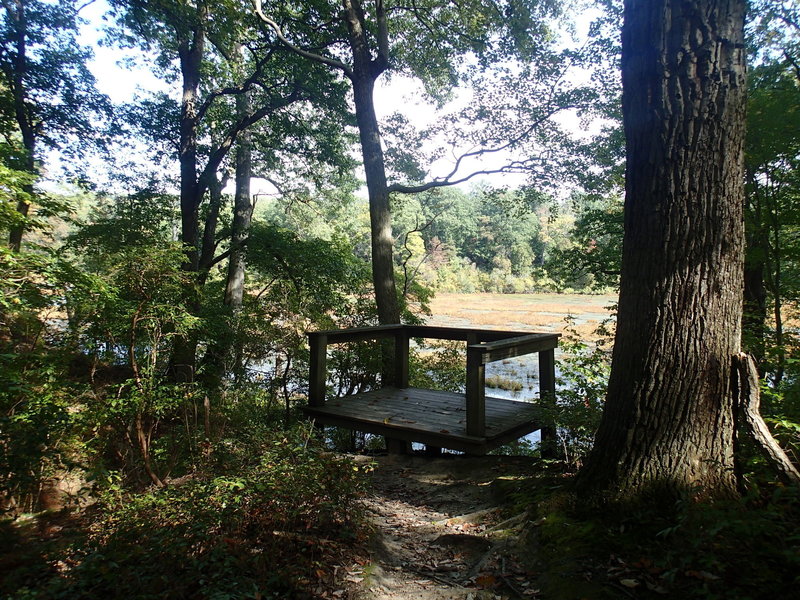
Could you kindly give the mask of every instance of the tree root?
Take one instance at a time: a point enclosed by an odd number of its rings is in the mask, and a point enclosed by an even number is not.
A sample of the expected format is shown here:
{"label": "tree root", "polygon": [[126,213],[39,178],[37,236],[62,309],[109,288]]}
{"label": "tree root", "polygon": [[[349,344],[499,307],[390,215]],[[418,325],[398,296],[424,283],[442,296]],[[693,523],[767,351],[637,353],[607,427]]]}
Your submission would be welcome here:
{"label": "tree root", "polygon": [[754,360],[750,355],[742,353],[733,356],[732,362],[736,418],[737,422],[753,441],[770,466],[775,469],[781,479],[788,484],[800,485],[800,473],[783,450],[774,439],[767,425],[760,414],[760,393],[758,372]]}

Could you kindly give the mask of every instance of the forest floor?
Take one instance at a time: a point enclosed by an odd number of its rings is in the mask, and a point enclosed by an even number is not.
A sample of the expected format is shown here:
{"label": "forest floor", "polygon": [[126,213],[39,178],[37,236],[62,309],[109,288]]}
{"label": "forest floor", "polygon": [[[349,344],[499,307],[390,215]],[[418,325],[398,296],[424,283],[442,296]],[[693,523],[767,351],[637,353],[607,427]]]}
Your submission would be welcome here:
{"label": "forest floor", "polygon": [[536,598],[539,594],[535,572],[530,571],[531,560],[520,561],[520,553],[530,540],[528,534],[536,525],[522,513],[516,515],[508,494],[509,484],[529,476],[536,460],[530,458],[493,456],[478,457],[446,456],[435,458],[419,456],[385,456],[376,458],[360,457],[364,461],[375,461],[371,494],[366,500],[366,507],[374,526],[369,560],[362,567],[347,574],[345,580],[358,585],[351,597],[360,600],[475,600],[521,598]]}

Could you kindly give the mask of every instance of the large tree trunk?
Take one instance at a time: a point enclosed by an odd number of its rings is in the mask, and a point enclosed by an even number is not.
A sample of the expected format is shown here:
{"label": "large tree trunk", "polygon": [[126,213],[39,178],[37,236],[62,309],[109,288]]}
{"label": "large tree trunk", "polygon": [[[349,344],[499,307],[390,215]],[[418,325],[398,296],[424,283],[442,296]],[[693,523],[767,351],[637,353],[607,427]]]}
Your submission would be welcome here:
{"label": "large tree trunk", "polygon": [[379,126],[375,112],[373,95],[375,81],[387,67],[385,32],[379,32],[379,55],[373,60],[369,47],[363,12],[358,0],[344,0],[344,12],[353,59],[352,81],[356,114],[368,192],[370,212],[373,281],[379,322],[383,324],[400,323],[400,316],[394,271],[393,251],[394,243],[392,232],[390,204]]}
{"label": "large tree trunk", "polygon": [[384,160],[381,144],[379,128],[374,108],[373,95],[374,81],[368,77],[360,77],[353,82],[357,120],[359,131],[369,199],[371,232],[372,272],[379,322],[383,324],[400,323],[400,317],[395,280],[393,254],[394,242],[392,231],[391,215]]}
{"label": "large tree trunk", "polygon": [[[245,128],[237,139],[234,208],[229,259],[224,297],[224,304],[230,308],[229,320],[229,333],[219,336],[209,347],[206,354],[205,376],[208,392],[216,396],[220,390],[226,371],[232,371],[238,379],[240,375],[242,356],[239,343],[235,346],[244,294],[245,270],[245,244],[250,231],[251,218],[253,209],[250,192],[252,157],[252,145],[250,133]],[[237,116],[240,120],[251,114],[248,93],[237,95]],[[230,356],[235,349],[235,357]]]}
{"label": "large tree trunk", "polygon": [[783,286],[782,263],[781,224],[778,199],[768,194],[769,201],[768,214],[770,231],[769,233],[772,240],[770,253],[768,254],[769,276],[770,285],[773,298],[773,314],[775,330],[774,339],[775,356],[772,371],[772,381],[774,385],[779,385],[782,381],[784,376],[786,357],[784,341],[783,312]]}
{"label": "large tree trunk", "polygon": [[[182,81],[182,94],[179,130],[180,140],[179,144],[181,231],[181,239],[187,257],[183,267],[187,271],[197,274],[199,270],[199,210],[202,194],[198,180],[197,151],[197,118],[200,71],[205,45],[204,33],[202,26],[206,18],[205,3],[198,3],[198,21],[190,35],[183,33],[178,49]],[[196,333],[175,337],[171,363],[174,378],[179,381],[193,381],[195,377],[197,342]],[[189,311],[195,314],[199,311],[200,302],[196,283],[192,282],[185,292],[185,300]]]}
{"label": "large tree trunk", "polygon": [[734,423],[730,376],[732,356],[739,351],[742,310],[743,254],[743,156],[745,81],[743,23],[745,0],[626,0],[622,42],[623,112],[627,146],[625,230],[617,330],[606,406],[593,450],[579,481],[584,490],[606,490],[621,498],[654,488],[676,492],[699,488],[709,495],[735,493],[733,454]]}

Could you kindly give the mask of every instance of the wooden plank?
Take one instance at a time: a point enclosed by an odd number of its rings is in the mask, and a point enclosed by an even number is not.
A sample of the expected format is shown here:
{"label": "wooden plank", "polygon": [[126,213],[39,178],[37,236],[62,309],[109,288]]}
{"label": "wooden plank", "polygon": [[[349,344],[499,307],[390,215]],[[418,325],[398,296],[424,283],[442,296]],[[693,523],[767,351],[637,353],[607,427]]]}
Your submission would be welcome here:
{"label": "wooden plank", "polygon": [[552,349],[556,347],[561,334],[531,334],[528,335],[481,344],[475,347],[480,349],[482,353],[482,360],[484,364],[500,360]]}
{"label": "wooden plank", "polygon": [[414,388],[399,389],[393,388],[384,388],[331,401],[324,407],[310,407],[305,411],[319,422],[388,436],[393,439],[412,441],[480,454],[491,448],[540,428],[539,410],[535,405],[501,398],[485,398],[486,411],[485,436],[471,436],[467,434],[464,394]]}
{"label": "wooden plank", "polygon": [[[343,415],[326,407],[320,408],[306,407],[305,412],[320,419],[335,419],[346,424],[344,426],[362,431],[367,431],[397,438],[400,432],[425,434],[429,439],[431,435],[436,434],[437,439],[465,439],[474,443],[485,443],[485,437],[467,435],[462,427],[461,431],[447,429],[446,423],[440,424],[413,421],[402,417],[394,417],[376,420],[357,415]],[[422,438],[418,439],[413,437],[407,439],[424,442]]]}
{"label": "wooden plank", "polygon": [[482,437],[485,433],[485,367],[482,361],[482,353],[472,345],[467,348],[466,387],[466,410],[467,434]]}
{"label": "wooden plank", "polygon": [[310,332],[308,336],[319,335],[323,335],[327,337],[330,343],[339,343],[370,340],[393,337],[398,329],[403,329],[403,325],[398,324],[396,325],[387,325],[346,329],[342,330],[326,330],[315,332]]}
{"label": "wooden plank", "polygon": [[356,423],[349,419],[342,419],[336,415],[324,414],[318,415],[311,411],[316,409],[306,408],[306,412],[320,423],[348,428],[375,434],[387,436],[393,439],[399,439],[437,446],[474,454],[483,454],[489,449],[485,438],[477,438],[465,436],[450,435],[432,431],[423,431],[416,429],[402,428],[384,424],[372,423]]}
{"label": "wooden plank", "polygon": [[[367,418],[381,419],[395,415],[408,417],[409,419],[439,421],[444,417],[464,419],[466,411],[464,395],[411,388],[399,391],[391,388],[385,388],[352,397],[347,397],[331,401],[327,404],[347,414],[361,415]],[[485,411],[487,422],[492,421],[517,420],[531,414],[538,414],[538,408],[532,403],[495,398],[485,398]],[[406,392],[401,395],[397,392]]]}
{"label": "wooden plank", "polygon": [[327,336],[320,334],[309,335],[310,352],[309,371],[309,389],[308,400],[310,406],[323,406],[325,402],[327,374]]}
{"label": "wooden plank", "polygon": [[407,388],[409,383],[409,335],[406,327],[395,332],[395,371],[394,375],[395,379],[394,383],[397,388]]}
{"label": "wooden plank", "polygon": [[420,325],[407,325],[406,328],[410,337],[462,341],[469,341],[471,335],[476,341],[470,343],[479,343],[485,341],[491,341],[527,335],[531,332],[510,331],[469,328],[444,327]]}

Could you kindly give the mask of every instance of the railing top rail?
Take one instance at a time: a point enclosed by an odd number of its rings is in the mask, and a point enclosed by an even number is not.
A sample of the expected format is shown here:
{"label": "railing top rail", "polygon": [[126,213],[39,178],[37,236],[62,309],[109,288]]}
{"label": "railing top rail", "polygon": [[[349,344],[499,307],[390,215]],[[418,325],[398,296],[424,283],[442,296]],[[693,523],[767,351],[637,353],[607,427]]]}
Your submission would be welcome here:
{"label": "railing top rail", "polygon": [[548,336],[556,341],[560,334],[547,334],[508,330],[495,330],[475,328],[444,327],[436,326],[392,324],[377,326],[308,332],[308,337],[326,337],[329,343],[340,343],[352,341],[360,341],[392,337],[402,330],[410,337],[464,341],[482,343],[495,343],[499,341],[509,341],[532,336]]}
{"label": "railing top rail", "polygon": [[350,341],[359,341],[394,336],[397,331],[402,330],[405,326],[401,324],[384,325],[334,330],[325,330],[309,332],[307,334],[309,338],[316,337],[326,337],[329,342],[334,343],[338,343]]}
{"label": "railing top rail", "polygon": [[555,349],[562,334],[554,333],[534,333],[503,339],[468,346],[468,352],[475,352],[480,354],[482,364],[538,352]]}

